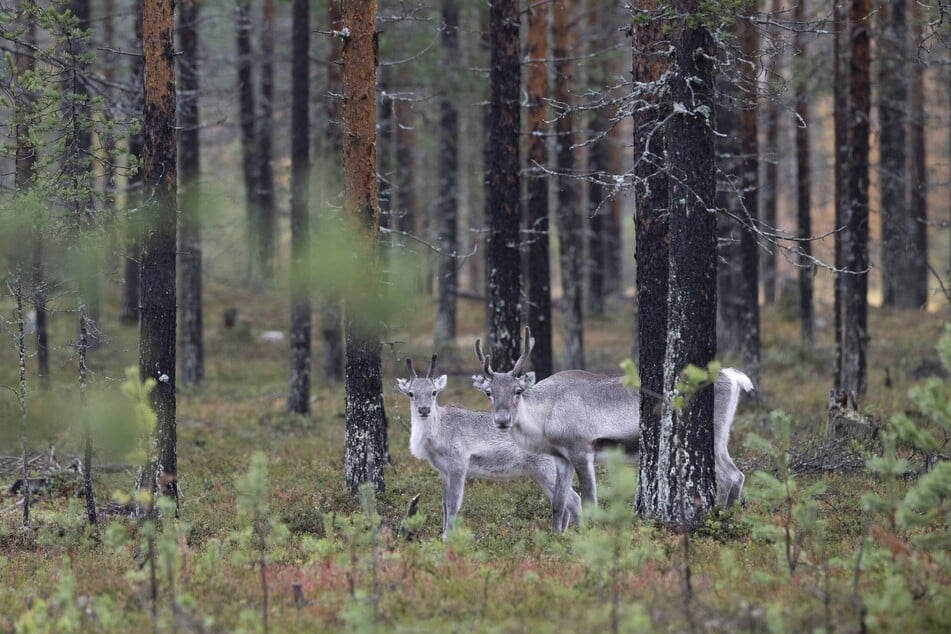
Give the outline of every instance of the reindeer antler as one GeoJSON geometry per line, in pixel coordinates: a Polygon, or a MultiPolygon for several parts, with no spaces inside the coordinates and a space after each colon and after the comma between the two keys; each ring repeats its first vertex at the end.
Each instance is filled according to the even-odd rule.
{"type": "Polygon", "coordinates": [[[435,367],[437,356],[437,354],[432,354],[431,360],[429,368],[427,374],[427,379],[433,379],[435,371],[435,367]]]}
{"type": "Polygon", "coordinates": [[[511,373],[515,376],[518,376],[520,372],[522,364],[528,359],[535,345],[535,340],[531,336],[529,327],[525,327],[525,350],[516,362],[511,373]]]}
{"type": "Polygon", "coordinates": [[[406,359],[406,364],[410,373],[411,378],[415,379],[416,377],[417,379],[417,374],[413,366],[412,360],[409,356],[406,359]]]}
{"type": "Polygon", "coordinates": [[[490,377],[493,373],[490,364],[491,356],[487,356],[482,353],[481,343],[481,339],[477,338],[475,342],[475,349],[477,357],[486,375],[490,377]]]}

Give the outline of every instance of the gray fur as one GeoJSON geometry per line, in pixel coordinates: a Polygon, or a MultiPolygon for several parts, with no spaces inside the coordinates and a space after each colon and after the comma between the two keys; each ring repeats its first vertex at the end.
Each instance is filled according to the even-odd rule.
{"type": "MultiPolygon", "coordinates": [[[[534,384],[534,373],[500,372],[492,370],[490,357],[482,356],[480,343],[477,339],[476,352],[486,374],[474,376],[474,387],[486,393],[490,398],[493,420],[499,429],[510,429],[513,440],[529,452],[549,454],[568,464],[578,473],[582,499],[587,502],[597,503],[594,461],[598,449],[607,444],[620,444],[631,452],[636,452],[640,439],[640,392],[623,387],[620,377],[610,377],[579,370],[562,371],[534,384]]],[[[718,485],[717,504],[727,507],[739,499],[745,477],[730,457],[727,444],[741,389],[751,391],[753,386],[746,374],[734,369],[723,369],[715,385],[714,437],[716,474],[718,485]]],[[[518,369],[530,354],[534,341],[526,328],[526,350],[514,367],[518,369]]]]}
{"type": "Polygon", "coordinates": [[[510,434],[494,425],[490,412],[478,412],[455,406],[441,406],[436,401],[437,394],[446,387],[446,375],[432,378],[435,356],[426,377],[417,377],[409,360],[410,379],[397,379],[397,388],[411,398],[411,428],[410,449],[415,458],[427,460],[440,475],[443,482],[443,536],[448,531],[461,507],[466,478],[478,478],[500,481],[527,476],[540,486],[552,503],[552,529],[560,532],[566,528],[569,517],[576,522],[580,521],[581,498],[571,487],[570,466],[561,464],[551,456],[529,453],[516,444],[510,434]],[[567,476],[557,474],[558,468],[568,468],[567,476]]]}

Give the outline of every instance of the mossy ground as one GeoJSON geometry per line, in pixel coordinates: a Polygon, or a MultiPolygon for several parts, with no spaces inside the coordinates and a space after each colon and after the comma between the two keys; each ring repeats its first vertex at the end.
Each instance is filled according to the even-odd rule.
{"type": "MultiPolygon", "coordinates": [[[[229,631],[260,628],[261,584],[257,568],[236,553],[236,478],[247,471],[253,452],[263,451],[269,460],[270,508],[291,529],[288,542],[268,553],[269,622],[272,632],[335,630],[535,632],[621,630],[798,631],[814,629],[858,630],[862,598],[887,592],[897,569],[913,605],[865,615],[880,630],[940,631],[948,624],[949,570],[927,554],[909,555],[909,541],[870,522],[859,496],[880,485],[865,472],[824,474],[828,490],[819,497],[819,512],[828,523],[828,550],[822,561],[809,554],[792,575],[772,544],[754,536],[751,526],[776,519],[778,510],[750,500],[689,541],[691,594],[687,595],[683,539],[661,530],[646,530],[632,517],[622,532],[622,544],[641,555],[636,564],[596,571],[580,553],[577,535],[549,535],[547,499],[529,482],[469,482],[462,512],[465,530],[445,544],[439,538],[441,485],[436,472],[408,454],[408,402],[392,387],[406,354],[425,360],[431,352],[431,317],[409,318],[386,336],[392,343],[383,347],[385,393],[392,464],[386,471],[386,491],[376,502],[382,525],[378,531],[359,530],[365,510],[343,487],[343,386],[315,385],[311,417],[283,414],[288,345],[257,341],[259,331],[287,328],[287,297],[278,291],[252,298],[228,288],[211,286],[206,299],[206,385],[200,390],[182,390],[178,404],[179,469],[182,491],[181,521],[165,519],[167,530],[179,529],[174,573],[159,579],[158,629],[229,631]],[[425,521],[409,542],[399,532],[407,501],[418,492],[425,521]],[[220,313],[236,304],[253,325],[249,340],[222,327],[220,313]],[[886,545],[891,559],[867,548],[858,587],[853,587],[856,557],[869,539],[886,545]],[[620,611],[611,615],[612,597],[617,597],[620,611]]],[[[16,495],[0,498],[0,630],[27,629],[40,612],[51,620],[36,628],[50,630],[127,631],[151,626],[148,579],[139,574],[143,553],[131,541],[117,547],[104,537],[104,529],[84,531],[81,503],[64,495],[36,500],[31,531],[20,531],[16,495]]],[[[742,443],[749,432],[770,436],[768,410],[780,409],[791,413],[796,440],[823,434],[832,363],[830,327],[820,331],[818,348],[806,351],[799,343],[797,322],[767,308],[763,324],[763,382],[758,405],[745,398],[734,427],[730,448],[744,472],[757,455],[742,443]]],[[[908,407],[909,372],[931,358],[947,315],[872,310],[867,412],[882,418],[908,407]]],[[[79,421],[74,352],[67,343],[74,334],[73,314],[64,311],[53,315],[53,389],[42,394],[31,382],[29,407],[30,443],[35,450],[54,443],[60,456],[78,453],[79,421]]],[[[470,348],[481,324],[482,305],[462,300],[458,350],[439,363],[451,380],[441,400],[485,409],[484,397],[470,386],[476,363],[470,348]]],[[[120,327],[110,301],[102,318],[107,342],[90,357],[96,394],[116,392],[125,367],[136,364],[136,328],[120,327]]],[[[614,373],[631,348],[630,304],[616,299],[607,318],[588,320],[586,345],[593,370],[614,373]]],[[[14,392],[3,395],[0,453],[16,456],[20,445],[14,392]]],[[[132,473],[99,475],[96,490],[101,504],[116,490],[130,490],[132,473]]],[[[13,346],[5,346],[2,383],[16,385],[13,346]]]]}

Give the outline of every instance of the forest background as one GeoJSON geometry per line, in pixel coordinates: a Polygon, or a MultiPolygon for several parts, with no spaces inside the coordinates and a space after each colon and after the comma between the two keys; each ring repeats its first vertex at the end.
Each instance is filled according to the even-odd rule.
{"type": "MultiPolygon", "coordinates": [[[[178,2],[175,16],[193,15],[195,49],[178,26],[178,144],[192,131],[201,159],[179,144],[179,272],[185,271],[189,217],[200,227],[200,365],[182,338],[171,398],[177,441],[175,496],[136,499],[154,422],[129,367],[142,362],[138,288],[145,275],[136,240],[151,176],[142,151],[141,24],[133,1],[34,3],[2,1],[3,109],[9,135],[0,162],[4,202],[3,255],[8,268],[7,327],[0,447],[9,491],[2,508],[0,567],[13,590],[0,599],[0,626],[18,631],[121,630],[135,624],[195,630],[353,628],[527,630],[565,625],[631,630],[943,629],[951,620],[947,597],[949,389],[948,281],[951,271],[947,6],[942,3],[844,3],[866,15],[836,31],[832,3],[734,3],[734,16],[699,13],[725,53],[718,71],[718,119],[719,207],[741,217],[752,190],[759,210],[757,395],[743,404],[730,445],[748,479],[747,502],[736,510],[714,511],[697,531],[680,534],[634,519],[634,473],[619,464],[600,472],[605,499],[589,525],[564,537],[545,532],[545,501],[528,483],[470,484],[459,527],[444,544],[438,538],[440,486],[435,472],[409,455],[407,403],[391,389],[408,356],[423,360],[436,350],[451,385],[444,398],[484,410],[484,398],[469,387],[475,337],[491,337],[486,259],[493,206],[484,184],[491,155],[489,10],[474,3],[379,2],[376,146],[385,302],[360,304],[372,321],[382,321],[380,365],[388,434],[386,484],[375,497],[352,483],[345,463],[344,322],[330,299],[366,285],[358,272],[377,255],[335,224],[344,213],[341,16],[335,2],[178,2]],[[868,357],[865,393],[837,402],[834,288],[838,270],[834,125],[834,68],[858,25],[870,35],[868,357]],[[895,180],[907,184],[896,207],[917,214],[927,243],[910,281],[886,276],[885,201],[895,180]],[[312,261],[305,276],[314,310],[313,383],[295,393],[294,348],[294,235],[310,236],[312,261]],[[447,101],[458,115],[457,244],[446,246],[446,164],[441,138],[447,101]],[[803,325],[798,198],[808,180],[814,314],[810,337],[803,325]],[[293,209],[293,150],[309,140],[309,230],[293,209]],[[744,113],[756,117],[757,186],[751,190],[734,180],[749,154],[729,144],[750,127],[744,113]],[[309,130],[293,124],[293,64],[305,58],[309,130]],[[446,263],[458,273],[456,324],[447,331],[440,294],[446,263]],[[300,4],[309,4],[312,30],[305,48],[292,38],[300,4]],[[457,9],[457,49],[447,54],[446,6],[457,9]],[[759,45],[745,52],[737,24],[753,24],[759,45]],[[892,42],[897,6],[907,11],[903,45],[892,42]],[[86,486],[96,489],[99,521],[76,493],[86,486]],[[896,297],[923,279],[926,286],[904,308],[896,297]],[[165,513],[127,517],[136,504],[160,505],[165,513]],[[185,120],[190,96],[197,96],[196,120],[185,120]],[[33,468],[18,492],[24,456],[33,468]],[[37,159],[20,181],[26,155],[37,159]]],[[[562,12],[562,31],[546,16],[543,64],[520,48],[522,74],[543,66],[550,91],[544,100],[550,132],[523,135],[522,188],[544,180],[551,219],[552,370],[579,367],[617,375],[622,359],[639,355],[635,302],[636,94],[630,73],[638,10],[657,9],[654,3],[560,2],[519,6],[523,48],[532,42],[529,15],[562,12]],[[547,161],[530,163],[528,144],[546,138],[547,161]],[[575,259],[564,259],[567,234],[575,240],[575,259]]],[[[720,357],[753,373],[730,310],[742,269],[738,228],[720,223],[720,357]]],[[[524,319],[528,321],[531,266],[522,265],[524,319]]],[[[520,88],[527,127],[532,107],[528,86],[520,88]]],[[[520,244],[539,243],[524,218],[520,244]]],[[[181,314],[178,338],[192,320],[181,314]]]]}

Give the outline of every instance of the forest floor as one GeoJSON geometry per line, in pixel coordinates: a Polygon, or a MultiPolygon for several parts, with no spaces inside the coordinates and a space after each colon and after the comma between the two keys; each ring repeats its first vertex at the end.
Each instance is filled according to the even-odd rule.
{"type": "MultiPolygon", "coordinates": [[[[544,495],[530,481],[468,483],[458,531],[441,541],[441,483],[435,470],[408,454],[409,402],[394,388],[408,354],[424,365],[431,352],[432,317],[407,317],[383,348],[384,388],[392,463],[386,471],[386,492],[375,500],[351,495],[343,487],[344,387],[315,385],[311,417],[285,415],[288,342],[261,341],[262,330],[287,330],[287,296],[275,291],[258,298],[213,285],[206,294],[206,386],[181,392],[178,404],[178,449],[181,492],[180,520],[167,513],[157,528],[120,515],[104,518],[95,530],[84,527],[83,504],[67,471],[64,485],[35,499],[30,529],[20,529],[19,496],[8,492],[17,475],[0,472],[0,631],[260,631],[265,628],[263,602],[267,592],[267,629],[277,632],[344,630],[401,632],[690,631],[947,631],[951,624],[951,576],[947,550],[928,548],[917,538],[947,535],[947,524],[903,530],[894,524],[896,502],[916,479],[872,476],[863,461],[884,451],[873,437],[834,444],[826,441],[827,405],[833,361],[830,325],[821,328],[813,351],[799,345],[798,322],[779,307],[764,310],[762,384],[757,401],[745,396],[732,431],[731,452],[747,477],[744,504],[714,516],[690,539],[637,521],[631,511],[634,471],[598,467],[603,512],[581,529],[554,536],[547,529],[550,512],[544,495]],[[264,472],[250,467],[256,451],[267,456],[267,497],[254,498],[264,472]],[[223,328],[221,314],[231,304],[247,319],[236,331],[223,328]],[[785,479],[764,453],[776,446],[794,469],[785,479]],[[881,511],[869,511],[862,497],[870,493],[886,500],[881,511]],[[406,507],[420,493],[417,518],[404,523],[406,507]],[[792,446],[784,450],[781,430],[789,423],[792,446]],[[771,500],[765,492],[777,482],[784,492],[771,500]],[[769,442],[748,444],[754,433],[769,442]],[[752,474],[758,468],[779,479],[752,474]]],[[[940,366],[935,348],[948,320],[947,309],[932,314],[872,309],[868,393],[859,406],[864,418],[883,424],[896,412],[914,411],[907,389],[940,366]]],[[[52,389],[42,393],[31,382],[28,413],[29,445],[38,452],[53,444],[63,465],[81,452],[73,313],[53,314],[52,389]]],[[[93,420],[99,434],[96,463],[121,463],[134,439],[129,405],[118,396],[126,367],[136,365],[136,329],[119,326],[114,302],[105,303],[105,343],[91,355],[93,420]]],[[[439,372],[449,373],[449,387],[439,400],[487,410],[486,398],[470,386],[477,364],[471,349],[483,317],[483,304],[461,299],[458,353],[440,361],[439,372]]],[[[586,320],[586,346],[591,370],[620,374],[618,363],[631,352],[631,302],[617,298],[609,304],[609,317],[586,320]]],[[[9,389],[1,402],[0,455],[19,455],[20,435],[15,391],[9,389]]],[[[95,474],[98,505],[131,493],[135,474],[95,474]]],[[[5,346],[0,383],[16,386],[14,346],[5,346]]]]}

